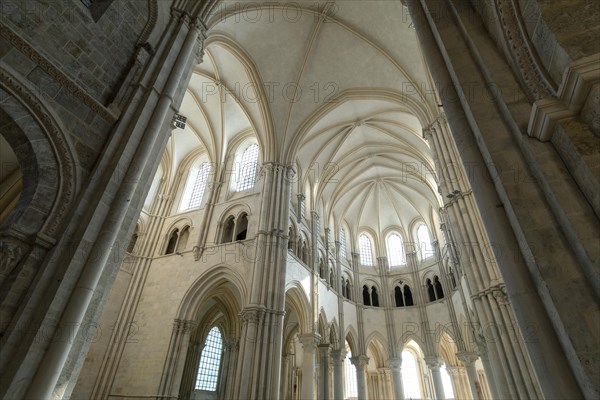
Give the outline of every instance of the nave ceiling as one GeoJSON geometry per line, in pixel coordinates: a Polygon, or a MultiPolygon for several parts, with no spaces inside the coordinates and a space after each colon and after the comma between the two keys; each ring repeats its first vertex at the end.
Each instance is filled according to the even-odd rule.
{"type": "Polygon", "coordinates": [[[225,2],[213,12],[209,22],[203,62],[196,67],[179,113],[188,118],[186,130],[175,130],[168,148],[170,170],[175,171],[190,154],[205,153],[211,162],[223,169],[239,139],[255,134],[261,148],[261,159],[293,163],[298,173],[295,192],[305,192],[308,210],[315,209],[337,227],[342,219],[352,231],[367,227],[379,233],[392,226],[410,235],[411,223],[420,219],[430,223],[432,213],[440,204],[429,147],[422,137],[422,128],[438,115],[438,102],[413,29],[406,8],[398,1],[339,1],[333,2],[225,2]]]}

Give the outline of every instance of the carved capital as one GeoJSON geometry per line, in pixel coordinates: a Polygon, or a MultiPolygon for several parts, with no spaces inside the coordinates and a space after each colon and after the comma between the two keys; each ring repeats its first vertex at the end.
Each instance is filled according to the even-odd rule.
{"type": "Polygon", "coordinates": [[[298,337],[301,343],[305,352],[314,352],[320,342],[321,338],[319,334],[315,333],[308,333],[310,334],[299,335],[298,337]]]}
{"type": "Polygon", "coordinates": [[[359,355],[361,356],[357,356],[350,358],[351,363],[358,369],[356,370],[364,370],[368,364],[368,363],[370,359],[365,355],[359,355]]]}
{"type": "Polygon", "coordinates": [[[197,325],[197,322],[192,320],[175,319],[174,322],[174,330],[181,333],[188,333],[192,331],[197,325]]]}
{"type": "Polygon", "coordinates": [[[468,366],[475,362],[479,357],[477,353],[473,352],[460,352],[456,354],[457,358],[466,366],[468,366]]]}
{"type": "Polygon", "coordinates": [[[240,312],[240,316],[242,323],[247,324],[253,324],[257,325],[261,323],[264,319],[265,312],[264,308],[258,307],[248,307],[240,312]]]}
{"type": "Polygon", "coordinates": [[[400,369],[401,367],[402,361],[402,357],[393,357],[395,358],[390,358],[387,360],[387,364],[390,369],[400,369]]]}
{"type": "Polygon", "coordinates": [[[344,349],[336,349],[331,351],[331,358],[334,365],[339,365],[343,363],[346,357],[347,353],[348,352],[344,349]]]}
{"type": "Polygon", "coordinates": [[[430,370],[435,371],[440,369],[443,364],[443,362],[439,357],[435,356],[429,356],[431,357],[426,357],[424,358],[427,366],[428,366],[430,370]]]}

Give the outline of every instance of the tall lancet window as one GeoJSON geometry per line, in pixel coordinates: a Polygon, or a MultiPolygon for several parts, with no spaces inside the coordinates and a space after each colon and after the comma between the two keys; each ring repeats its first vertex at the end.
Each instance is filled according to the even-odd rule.
{"type": "Polygon", "coordinates": [[[213,327],[209,332],[204,344],[199,365],[195,388],[196,390],[211,391],[216,391],[218,382],[220,365],[222,356],[223,346],[223,342],[221,332],[217,327],[213,327]]]}
{"type": "Polygon", "coordinates": [[[212,170],[212,165],[208,162],[204,162],[198,167],[193,167],[190,169],[184,192],[182,196],[180,210],[186,210],[200,207],[204,194],[209,176],[212,170]]]}
{"type": "Polygon", "coordinates": [[[393,233],[388,236],[387,241],[387,245],[389,264],[391,266],[397,266],[406,264],[404,248],[403,242],[401,237],[397,233],[393,233]]]}
{"type": "Polygon", "coordinates": [[[417,233],[418,245],[420,249],[420,258],[423,260],[433,256],[433,249],[429,232],[428,228],[425,224],[421,224],[417,229],[417,233]]]}
{"type": "Polygon", "coordinates": [[[341,227],[340,230],[339,234],[340,252],[340,256],[341,258],[345,258],[346,256],[346,238],[345,231],[343,227],[341,227]]]}
{"type": "Polygon", "coordinates": [[[357,375],[355,366],[351,362],[352,354],[349,346],[346,341],[346,349],[347,353],[346,357],[344,361],[345,377],[345,394],[344,398],[358,398],[357,383],[357,375]]]}
{"type": "Polygon", "coordinates": [[[236,191],[242,191],[250,189],[254,187],[257,169],[259,150],[258,144],[254,143],[246,148],[242,154],[240,159],[238,177],[236,185],[236,191]]]}
{"type": "Polygon", "coordinates": [[[371,240],[364,233],[359,236],[360,260],[362,265],[369,266],[373,266],[373,256],[371,240]]]}

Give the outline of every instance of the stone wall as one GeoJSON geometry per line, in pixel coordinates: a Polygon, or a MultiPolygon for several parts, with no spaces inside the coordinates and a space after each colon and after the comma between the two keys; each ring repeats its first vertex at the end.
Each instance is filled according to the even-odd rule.
{"type": "Polygon", "coordinates": [[[130,0],[115,0],[97,22],[93,21],[89,10],[78,0],[44,2],[29,0],[7,0],[2,2],[1,8],[2,22],[26,42],[32,44],[37,51],[95,99],[105,105],[111,101],[123,80],[133,56],[137,42],[141,37],[149,17],[148,1],[130,0]]]}

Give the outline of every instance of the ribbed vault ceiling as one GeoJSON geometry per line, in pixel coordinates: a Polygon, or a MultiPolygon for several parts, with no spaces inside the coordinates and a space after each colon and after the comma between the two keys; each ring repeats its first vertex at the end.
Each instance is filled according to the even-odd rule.
{"type": "Polygon", "coordinates": [[[406,233],[411,222],[419,218],[430,221],[431,209],[437,207],[438,199],[429,148],[420,135],[422,127],[438,115],[437,100],[430,90],[432,86],[406,8],[398,1],[339,1],[333,2],[226,2],[211,16],[203,63],[196,67],[180,111],[189,120],[185,131],[176,130],[171,141],[170,167],[174,170],[190,153],[204,147],[211,160],[223,166],[232,142],[247,134],[255,134],[259,140],[264,159],[296,163],[299,174],[298,190],[311,189],[310,207],[319,209],[323,217],[346,222],[354,229],[370,227],[378,233],[391,226],[399,227],[406,233]]]}

